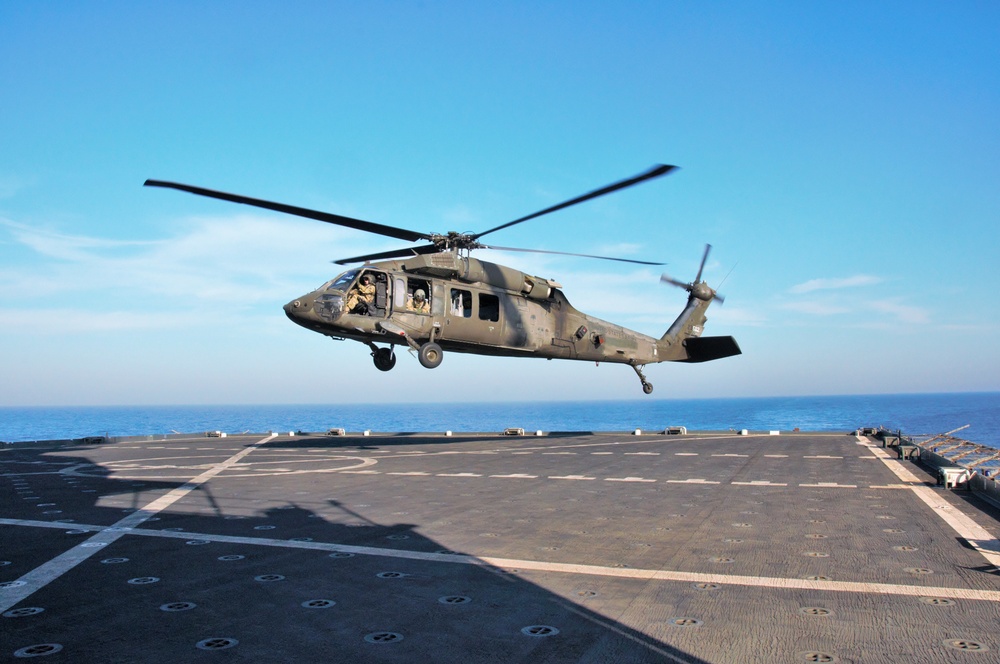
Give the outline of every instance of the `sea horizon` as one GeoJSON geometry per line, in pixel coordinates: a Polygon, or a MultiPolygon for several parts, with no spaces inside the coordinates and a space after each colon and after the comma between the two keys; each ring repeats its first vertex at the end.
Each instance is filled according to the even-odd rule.
{"type": "Polygon", "coordinates": [[[939,392],[921,393],[662,399],[578,400],[478,402],[321,403],[299,404],[265,403],[235,404],[156,404],[84,406],[0,406],[0,442],[70,439],[91,436],[135,436],[208,431],[237,432],[322,432],[335,427],[355,431],[395,432],[498,431],[514,426],[532,431],[590,431],[661,430],[669,426],[684,426],[690,430],[757,430],[848,431],[861,426],[882,426],[911,435],[939,434],[970,424],[958,435],[974,442],[1000,447],[1000,392],[939,392]]]}

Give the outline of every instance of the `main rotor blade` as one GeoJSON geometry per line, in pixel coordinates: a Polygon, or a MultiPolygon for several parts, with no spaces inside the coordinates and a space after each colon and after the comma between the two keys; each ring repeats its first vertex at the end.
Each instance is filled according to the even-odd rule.
{"type": "Polygon", "coordinates": [[[530,249],[503,247],[492,245],[484,245],[480,248],[506,251],[551,254],[590,258],[614,261],[640,264],[647,265],[666,265],[663,263],[653,262],[629,259],[574,253],[554,251],[530,249]]]}
{"type": "Polygon", "coordinates": [[[358,262],[366,262],[372,260],[407,257],[432,253],[436,253],[439,249],[433,244],[388,251],[370,254],[344,259],[333,261],[336,264],[345,265],[358,262]]]}
{"type": "Polygon", "coordinates": [[[408,241],[429,240],[431,235],[339,215],[279,203],[182,184],[148,179],[143,186],[171,188],[199,195],[262,208],[321,221],[342,226],[408,241]]]}
{"type": "Polygon", "coordinates": [[[473,240],[488,234],[537,217],[572,206],[579,203],[599,197],[604,195],[666,174],[676,169],[676,166],[668,165],[658,165],[643,174],[615,183],[529,215],[506,223],[483,232],[471,236],[473,240]]]}

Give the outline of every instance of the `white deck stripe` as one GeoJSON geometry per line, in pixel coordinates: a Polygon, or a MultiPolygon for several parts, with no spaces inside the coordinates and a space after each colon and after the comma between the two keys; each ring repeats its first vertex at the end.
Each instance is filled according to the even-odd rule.
{"type": "MultiPolygon", "coordinates": [[[[103,529],[87,540],[27,573],[18,579],[25,584],[5,589],[0,594],[0,612],[4,612],[55,580],[121,537],[135,527],[182,498],[215,476],[234,465],[264,444],[274,438],[273,434],[247,447],[231,457],[127,516],[107,529],[103,529]]],[[[70,528],[81,528],[77,524],[70,528]]]]}
{"type": "Polygon", "coordinates": [[[1000,570],[1000,542],[985,529],[969,517],[943,500],[936,491],[928,487],[897,459],[893,459],[885,450],[870,443],[866,437],[858,437],[859,444],[865,445],[902,481],[936,514],[998,570],[1000,570]]]}
{"type": "MultiPolygon", "coordinates": [[[[699,582],[786,589],[860,593],[903,596],[920,596],[1000,602],[1000,591],[879,583],[814,580],[646,569],[621,568],[504,558],[422,552],[311,541],[307,542],[253,537],[132,528],[110,533],[103,526],[28,520],[0,519],[0,525],[28,526],[58,528],[100,529],[105,533],[120,536],[124,534],[187,540],[195,539],[224,543],[348,553],[433,562],[487,566],[519,571],[536,571],[657,581],[699,582]]],[[[0,591],[4,597],[15,588],[0,591]]]]}

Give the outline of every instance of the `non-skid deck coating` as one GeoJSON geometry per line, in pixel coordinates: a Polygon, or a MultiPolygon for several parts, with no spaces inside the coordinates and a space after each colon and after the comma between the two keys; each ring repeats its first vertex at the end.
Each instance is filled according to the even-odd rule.
{"type": "Polygon", "coordinates": [[[1000,660],[1000,577],[995,573],[997,514],[968,496],[936,488],[927,472],[855,436],[819,434],[769,436],[596,434],[521,438],[482,436],[242,436],[156,440],[96,445],[18,447],[0,452],[0,660],[59,662],[361,662],[992,662],[1000,660]]]}

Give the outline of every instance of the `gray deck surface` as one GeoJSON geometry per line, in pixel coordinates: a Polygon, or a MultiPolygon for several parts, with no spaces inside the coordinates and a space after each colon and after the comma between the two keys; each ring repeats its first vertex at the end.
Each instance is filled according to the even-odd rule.
{"type": "Polygon", "coordinates": [[[0,661],[21,661],[30,654],[44,662],[799,662],[1000,662],[1000,578],[991,564],[941,514],[965,515],[997,538],[997,513],[970,496],[934,487],[934,506],[917,495],[932,478],[914,463],[883,459],[883,452],[852,436],[827,434],[737,436],[721,432],[680,436],[605,434],[528,437],[415,435],[178,437],[91,445],[22,445],[0,453],[0,661]],[[904,482],[893,467],[913,472],[919,481],[904,482]]]}

